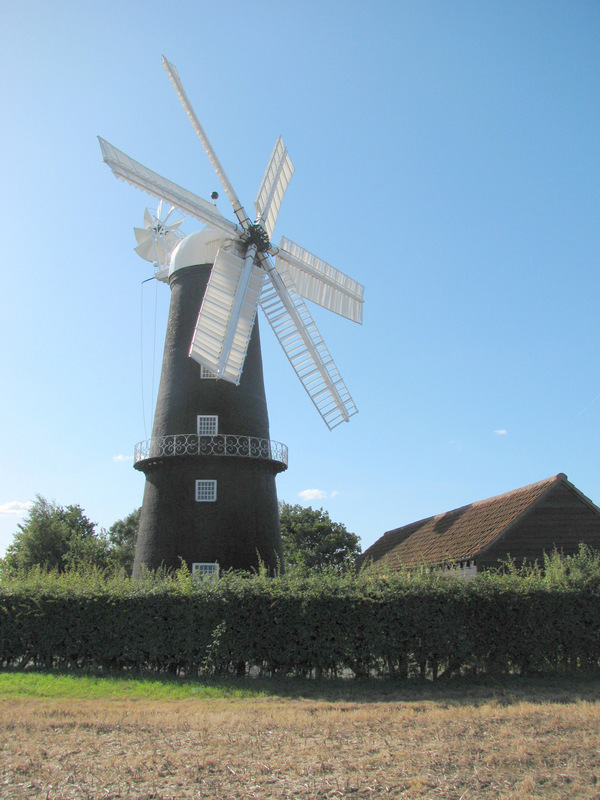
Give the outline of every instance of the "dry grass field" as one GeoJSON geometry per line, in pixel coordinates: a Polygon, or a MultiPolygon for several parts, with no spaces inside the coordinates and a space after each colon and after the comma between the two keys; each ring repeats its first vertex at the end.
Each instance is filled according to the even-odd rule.
{"type": "Polygon", "coordinates": [[[0,696],[0,797],[78,800],[231,798],[445,798],[455,800],[482,798],[588,799],[600,797],[600,682],[561,683],[557,686],[523,682],[495,689],[388,688],[387,693],[349,689],[337,693],[318,689],[243,699],[192,698],[181,700],[115,699],[77,699],[0,696]]]}

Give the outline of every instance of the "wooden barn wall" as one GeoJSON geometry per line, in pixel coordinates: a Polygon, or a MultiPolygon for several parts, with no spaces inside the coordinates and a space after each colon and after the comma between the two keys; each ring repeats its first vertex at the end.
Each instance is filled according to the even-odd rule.
{"type": "Polygon", "coordinates": [[[567,555],[577,552],[580,543],[583,542],[600,550],[600,515],[581,500],[575,492],[563,484],[558,486],[550,493],[528,514],[485,552],[478,561],[480,568],[486,568],[510,556],[518,561],[527,560],[531,562],[542,559],[544,551],[550,553],[555,547],[567,555]]]}

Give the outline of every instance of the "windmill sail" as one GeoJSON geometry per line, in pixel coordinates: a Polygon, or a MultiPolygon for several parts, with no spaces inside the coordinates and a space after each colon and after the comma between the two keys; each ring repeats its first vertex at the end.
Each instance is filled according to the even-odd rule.
{"type": "Polygon", "coordinates": [[[218,228],[231,235],[239,236],[239,229],[235,224],[225,219],[213,204],[184,189],[173,182],[161,176],[130,157],[100,137],[98,137],[105,163],[109,166],[115,176],[128,182],[158,199],[164,199],[185,213],[207,224],[218,228]]]}
{"type": "Polygon", "coordinates": [[[185,111],[195,131],[198,136],[209,159],[232,205],[235,214],[244,229],[248,228],[250,223],[233,187],[226,174],[190,102],[185,91],[177,70],[163,55],[162,63],[185,111]]]}
{"type": "Polygon", "coordinates": [[[254,204],[258,220],[262,222],[269,238],[272,237],[279,210],[286,190],[294,172],[294,168],[282,138],[280,136],[276,143],[272,153],[254,204]]]}
{"type": "Polygon", "coordinates": [[[254,264],[254,252],[246,260],[220,249],[215,260],[199,314],[189,354],[195,360],[206,367],[218,376],[235,384],[239,383],[254,322],[264,274],[263,270],[254,264]]]}
{"type": "Polygon", "coordinates": [[[290,273],[272,270],[267,273],[271,281],[265,282],[260,299],[261,307],[287,357],[312,401],[330,430],[357,413],[357,409],[305,304],[295,289],[290,273]]]}
{"type": "MultiPolygon", "coordinates": [[[[222,232],[245,250],[245,260],[223,248],[217,254],[199,314],[189,355],[225,380],[239,384],[259,302],[274,332],[305,389],[329,428],[334,428],[358,411],[302,298],[312,301],[355,322],[361,323],[364,286],[284,237],[277,249],[270,242],[283,198],[295,169],[281,137],[276,142],[255,201],[256,222],[251,224],[187,97],[176,68],[163,57],[163,64],[179,98],[232,205],[239,224],[226,220],[214,205],[143,166],[98,136],[104,159],[116,176],[160,199],[164,199],[185,213],[222,232]],[[265,271],[270,280],[263,285],[265,271]],[[274,265],[269,256],[276,256],[274,265]]],[[[150,259],[153,253],[142,229],[137,229],[138,254],[150,259]]],[[[159,261],[168,242],[162,240],[152,245],[159,261]]]]}
{"type": "Polygon", "coordinates": [[[299,294],[306,299],[310,300],[325,308],[357,323],[362,323],[362,315],[364,287],[345,274],[291,241],[282,237],[276,256],[277,270],[286,269],[290,273],[299,294]]]}

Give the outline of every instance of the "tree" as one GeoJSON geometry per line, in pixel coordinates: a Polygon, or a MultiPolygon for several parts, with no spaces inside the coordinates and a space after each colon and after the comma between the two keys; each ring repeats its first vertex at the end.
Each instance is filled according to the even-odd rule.
{"type": "Polygon", "coordinates": [[[116,522],[110,527],[108,533],[109,553],[109,557],[111,564],[118,568],[124,568],[130,575],[132,571],[141,511],[141,507],[132,512],[123,519],[116,522]]]}
{"type": "Polygon", "coordinates": [[[112,570],[124,569],[131,574],[141,508],[136,509],[124,518],[114,523],[107,532],[103,530],[98,533],[95,524],[90,521],[79,505],[60,506],[38,495],[23,523],[18,525],[19,529],[0,564],[2,568],[11,571],[38,566],[45,570],[56,569],[61,572],[72,568],[93,567],[112,570]]]}
{"type": "Polygon", "coordinates": [[[8,547],[4,561],[4,566],[10,569],[29,569],[37,565],[46,570],[57,569],[61,572],[69,568],[85,564],[103,568],[107,566],[108,545],[104,538],[96,534],[95,525],[85,515],[79,505],[60,506],[38,495],[22,525],[18,524],[19,531],[15,534],[12,544],[8,547]]]}
{"type": "Polygon", "coordinates": [[[285,566],[287,570],[297,568],[313,571],[322,571],[328,568],[333,568],[340,571],[353,565],[361,551],[359,536],[349,532],[342,523],[332,522],[327,511],[280,502],[279,507],[285,566]]]}

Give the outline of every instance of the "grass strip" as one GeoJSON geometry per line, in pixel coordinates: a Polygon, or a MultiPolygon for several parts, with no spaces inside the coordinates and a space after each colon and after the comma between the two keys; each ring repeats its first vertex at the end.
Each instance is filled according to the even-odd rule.
{"type": "Polygon", "coordinates": [[[31,697],[65,699],[128,699],[151,700],[218,699],[242,699],[260,697],[264,694],[259,687],[208,682],[171,678],[150,678],[139,676],[111,676],[82,674],[68,674],[27,671],[0,673],[0,698],[20,698],[31,697]]]}
{"type": "Polygon", "coordinates": [[[250,699],[307,700],[335,703],[410,703],[431,702],[437,705],[478,705],[491,702],[511,706],[517,702],[554,703],[600,702],[600,677],[596,672],[586,675],[561,674],[530,676],[503,676],[497,680],[466,677],[437,682],[378,680],[329,680],[323,681],[287,678],[231,678],[207,679],[135,674],[131,675],[41,671],[28,669],[23,671],[12,670],[0,671],[0,699],[41,698],[51,699],[175,701],[188,700],[246,700],[250,699]]]}

